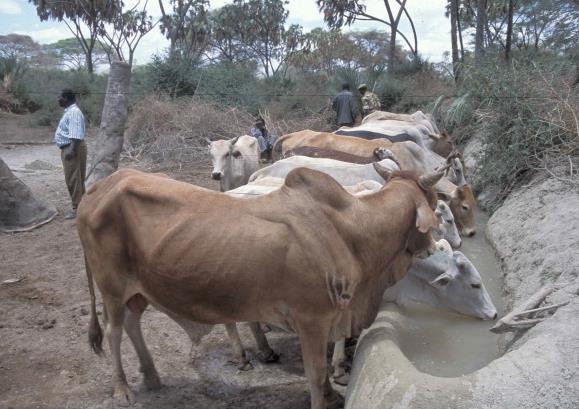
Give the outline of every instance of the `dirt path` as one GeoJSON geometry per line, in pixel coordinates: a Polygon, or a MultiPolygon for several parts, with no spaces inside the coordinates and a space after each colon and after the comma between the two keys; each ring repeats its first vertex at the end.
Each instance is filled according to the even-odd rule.
{"type": "MultiPolygon", "coordinates": [[[[90,351],[87,342],[89,297],[81,250],[74,222],[66,220],[62,216],[70,204],[63,178],[58,150],[50,145],[0,145],[0,155],[37,196],[56,205],[60,213],[53,222],[30,232],[0,236],[0,281],[12,278],[23,278],[18,284],[0,285],[0,408],[108,408],[117,407],[110,397],[112,391],[110,360],[99,358],[90,351]]],[[[196,347],[198,358],[192,363],[189,357],[190,344],[184,332],[174,323],[159,312],[149,309],[143,319],[144,334],[165,387],[155,393],[142,390],[136,355],[125,336],[122,348],[125,367],[129,383],[137,393],[137,407],[163,409],[184,407],[213,409],[266,407],[280,409],[309,408],[309,394],[305,380],[297,336],[275,331],[268,334],[272,347],[281,354],[280,364],[262,365],[254,357],[255,348],[245,325],[240,325],[244,344],[249,347],[255,369],[240,373],[229,360],[231,355],[224,329],[219,325],[196,347]]],[[[180,173],[170,169],[163,170],[173,177],[212,188],[217,186],[208,178],[209,163],[203,160],[181,168],[180,173]]]]}

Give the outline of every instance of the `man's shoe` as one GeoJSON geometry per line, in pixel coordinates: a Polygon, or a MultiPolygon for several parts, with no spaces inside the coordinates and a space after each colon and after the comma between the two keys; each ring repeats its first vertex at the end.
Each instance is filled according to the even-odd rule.
{"type": "Polygon", "coordinates": [[[65,214],[64,218],[68,220],[75,219],[76,215],[76,210],[74,209],[72,209],[65,214]]]}

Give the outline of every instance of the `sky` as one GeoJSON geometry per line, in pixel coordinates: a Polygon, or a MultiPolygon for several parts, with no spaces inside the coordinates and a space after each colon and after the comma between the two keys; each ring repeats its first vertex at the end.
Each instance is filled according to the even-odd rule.
{"type": "MultiPolygon", "coordinates": [[[[446,0],[407,0],[407,10],[412,17],[417,31],[419,53],[431,62],[439,62],[443,60],[443,53],[450,50],[450,22],[444,15],[446,0]]],[[[66,25],[62,22],[52,21],[41,22],[36,13],[36,8],[25,0],[0,0],[0,35],[14,33],[32,36],[35,41],[41,44],[47,44],[72,36],[66,25]]],[[[289,13],[288,24],[300,24],[307,31],[317,27],[324,27],[323,15],[318,11],[315,0],[290,0],[288,7],[289,13]]],[[[163,52],[168,45],[168,41],[164,38],[159,29],[155,28],[142,39],[135,56],[137,64],[144,64],[150,61],[152,56],[163,52]]],[[[387,15],[383,0],[365,0],[369,14],[380,16],[386,19],[387,15]]],[[[361,30],[372,28],[377,29],[385,28],[382,24],[358,21],[348,29],[361,30]]],[[[158,18],[160,14],[158,0],[149,0],[147,9],[154,18],[158,18]]],[[[411,32],[407,20],[403,20],[400,27],[407,37],[411,38],[411,32]]],[[[221,0],[210,0],[211,8],[217,8],[233,1],[221,0]]],[[[140,0],[124,0],[128,4],[134,4],[140,0]]],[[[164,4],[169,2],[164,0],[164,4]]]]}

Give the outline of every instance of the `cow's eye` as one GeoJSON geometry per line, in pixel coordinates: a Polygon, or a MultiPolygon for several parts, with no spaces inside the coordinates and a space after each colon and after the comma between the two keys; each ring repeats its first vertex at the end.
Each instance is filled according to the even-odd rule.
{"type": "Polygon", "coordinates": [[[240,151],[236,151],[233,153],[233,157],[236,158],[237,158],[241,157],[241,153],[240,151]]]}
{"type": "Polygon", "coordinates": [[[230,156],[229,155],[231,154],[227,153],[223,156],[226,158],[230,156]]]}
{"type": "Polygon", "coordinates": [[[468,211],[469,210],[469,206],[467,205],[462,205],[462,209],[465,211],[468,211]]]}
{"type": "Polygon", "coordinates": [[[481,288],[481,284],[479,283],[475,283],[471,284],[471,287],[475,289],[479,289],[481,288]]]}

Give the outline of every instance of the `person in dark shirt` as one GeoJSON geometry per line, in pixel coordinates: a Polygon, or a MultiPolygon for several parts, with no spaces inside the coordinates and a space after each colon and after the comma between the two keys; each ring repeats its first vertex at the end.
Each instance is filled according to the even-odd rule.
{"type": "Polygon", "coordinates": [[[342,84],[342,91],[333,99],[332,106],[337,115],[336,121],[339,126],[353,126],[358,115],[358,104],[356,99],[350,90],[349,84],[342,84]]]}

